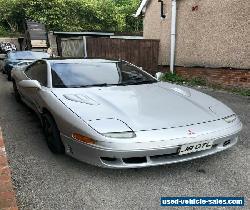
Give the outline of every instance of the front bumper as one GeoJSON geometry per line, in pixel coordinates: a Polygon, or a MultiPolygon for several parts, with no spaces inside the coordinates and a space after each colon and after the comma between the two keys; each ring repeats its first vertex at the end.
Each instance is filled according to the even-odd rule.
{"type": "Polygon", "coordinates": [[[193,153],[185,155],[178,155],[178,151],[182,145],[180,144],[163,148],[135,150],[127,150],[107,149],[99,148],[95,146],[85,144],[63,135],[61,135],[63,141],[66,149],[66,153],[71,156],[81,161],[94,165],[102,167],[113,168],[136,168],[169,164],[186,161],[214,154],[221,151],[225,150],[231,147],[237,143],[238,137],[237,133],[229,135],[214,139],[209,139],[213,141],[213,146],[211,149],[193,153]]]}

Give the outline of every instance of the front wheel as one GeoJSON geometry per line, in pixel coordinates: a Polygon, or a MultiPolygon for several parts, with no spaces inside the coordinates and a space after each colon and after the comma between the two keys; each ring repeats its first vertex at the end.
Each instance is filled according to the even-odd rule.
{"type": "Polygon", "coordinates": [[[21,97],[19,93],[17,88],[16,83],[17,82],[13,81],[13,85],[14,95],[17,102],[20,103],[21,101],[21,97]]]}
{"type": "Polygon", "coordinates": [[[54,120],[52,116],[51,115],[46,113],[46,114],[43,115],[43,126],[45,134],[46,140],[48,146],[51,151],[52,152],[56,154],[63,154],[65,153],[65,149],[60,137],[60,133],[54,120]]]}

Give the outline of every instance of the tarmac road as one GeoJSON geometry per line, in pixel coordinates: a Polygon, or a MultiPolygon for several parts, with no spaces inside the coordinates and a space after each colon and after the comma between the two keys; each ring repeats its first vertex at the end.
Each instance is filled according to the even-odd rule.
{"type": "MultiPolygon", "coordinates": [[[[246,201],[249,196],[250,189],[249,188],[249,147],[250,125],[250,98],[239,96],[224,92],[219,91],[203,90],[205,92],[219,99],[229,106],[238,114],[244,125],[243,131],[241,133],[239,143],[231,149],[212,156],[188,162],[163,166],[139,169],[119,170],[115,170],[99,168],[81,162],[66,156],[55,156],[47,148],[42,130],[37,117],[25,105],[17,103],[14,98],[12,84],[6,80],[5,75],[0,74],[0,127],[2,127],[9,163],[12,170],[12,175],[13,183],[16,189],[18,205],[20,209],[97,209],[165,209],[160,206],[160,196],[244,196],[246,201]]],[[[198,208],[182,208],[185,209],[200,209],[198,208]]],[[[215,209],[229,209],[227,208],[212,208],[215,209]]]]}

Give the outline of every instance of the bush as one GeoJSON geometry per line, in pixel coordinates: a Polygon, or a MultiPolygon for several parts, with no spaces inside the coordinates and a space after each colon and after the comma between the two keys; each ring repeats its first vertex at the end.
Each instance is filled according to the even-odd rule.
{"type": "Polygon", "coordinates": [[[21,35],[17,32],[12,32],[8,30],[3,26],[0,25],[0,37],[18,37],[21,35]]]}
{"type": "Polygon", "coordinates": [[[163,81],[169,82],[181,85],[184,84],[188,85],[189,86],[206,86],[215,89],[219,90],[223,90],[231,92],[239,95],[246,96],[250,97],[250,89],[240,88],[236,88],[224,87],[218,84],[213,84],[208,82],[205,78],[199,77],[195,77],[190,79],[186,79],[179,75],[170,73],[171,72],[166,72],[161,79],[163,81]]]}
{"type": "Polygon", "coordinates": [[[4,37],[8,36],[9,32],[2,26],[0,24],[0,37],[4,37]]]}
{"type": "Polygon", "coordinates": [[[173,74],[169,72],[168,72],[164,74],[162,78],[163,81],[166,81],[178,84],[183,84],[183,82],[187,81],[182,77],[174,73],[175,74],[173,74]]]}
{"type": "Polygon", "coordinates": [[[191,79],[187,82],[192,86],[206,86],[207,84],[207,83],[206,79],[205,79],[201,77],[195,77],[191,79]]]}

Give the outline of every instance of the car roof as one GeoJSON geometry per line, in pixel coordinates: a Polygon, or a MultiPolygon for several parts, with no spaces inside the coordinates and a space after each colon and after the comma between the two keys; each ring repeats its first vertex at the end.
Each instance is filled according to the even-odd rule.
{"type": "Polygon", "coordinates": [[[14,52],[9,52],[7,58],[11,60],[36,60],[44,57],[45,58],[49,57],[50,55],[48,53],[44,52],[28,51],[12,51],[14,52]]]}
{"type": "Polygon", "coordinates": [[[37,54],[49,54],[45,52],[30,51],[11,51],[7,54],[24,54],[31,53],[34,54],[32,53],[37,54]]]}
{"type": "Polygon", "coordinates": [[[77,59],[61,59],[63,58],[59,59],[60,58],[56,59],[51,58],[49,59],[45,59],[51,64],[57,64],[70,63],[75,64],[73,63],[83,64],[100,63],[115,63],[119,62],[119,60],[115,60],[101,59],[91,59],[87,58],[77,59]]]}
{"type": "Polygon", "coordinates": [[[32,63],[36,60],[20,60],[19,64],[20,63],[32,63]]]}

